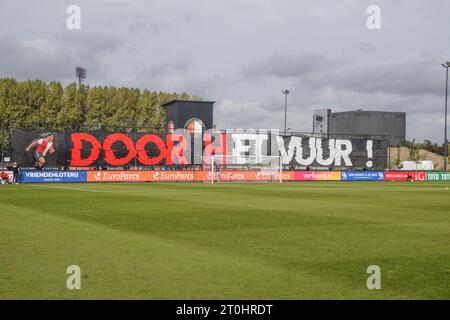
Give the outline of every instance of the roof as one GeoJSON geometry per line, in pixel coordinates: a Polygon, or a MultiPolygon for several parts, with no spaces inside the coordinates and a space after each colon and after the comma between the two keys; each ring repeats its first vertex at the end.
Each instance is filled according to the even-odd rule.
{"type": "Polygon", "coordinates": [[[332,111],[332,115],[338,114],[336,115],[343,114],[391,114],[402,115],[406,115],[406,112],[394,111],[375,111],[358,109],[358,110],[347,111],[333,112],[332,111]]]}
{"type": "Polygon", "coordinates": [[[216,102],[214,101],[206,101],[188,100],[175,99],[170,101],[169,101],[161,105],[161,106],[165,106],[171,104],[179,102],[188,103],[206,103],[213,104],[216,102]]]}

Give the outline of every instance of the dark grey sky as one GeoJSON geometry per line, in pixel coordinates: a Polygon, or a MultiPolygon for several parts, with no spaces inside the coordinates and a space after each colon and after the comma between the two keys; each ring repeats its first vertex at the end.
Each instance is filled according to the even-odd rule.
{"type": "Polygon", "coordinates": [[[289,98],[288,126],[298,131],[311,131],[311,113],[316,108],[330,108],[341,111],[355,109],[401,111],[407,112],[407,137],[422,140],[428,138],[438,142],[443,142],[445,71],[439,64],[450,59],[450,2],[446,0],[427,1],[423,0],[320,0],[310,1],[288,0],[150,0],[90,0],[70,1],[2,0],[0,14],[0,76],[27,79],[59,80],[67,83],[74,80],[74,65],[82,65],[88,68],[88,83],[92,85],[121,85],[167,91],[183,91],[216,101],[215,121],[220,128],[280,128],[283,123],[283,97],[280,90],[287,88],[291,91],[289,98]],[[81,30],[66,29],[66,8],[73,3],[81,8],[81,30]],[[367,15],[366,10],[369,5],[378,5],[381,9],[381,30],[368,30],[366,26],[367,15]]]}

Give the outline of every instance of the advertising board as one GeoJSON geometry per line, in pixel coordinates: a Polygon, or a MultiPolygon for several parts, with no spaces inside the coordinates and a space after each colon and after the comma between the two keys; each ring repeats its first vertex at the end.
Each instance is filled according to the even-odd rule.
{"type": "Polygon", "coordinates": [[[341,180],[341,173],[337,171],[295,171],[294,174],[294,181],[337,181],[341,180]]]}
{"type": "Polygon", "coordinates": [[[20,174],[20,182],[25,183],[64,183],[83,182],[87,182],[87,175],[86,171],[22,171],[20,174]]]}
{"type": "Polygon", "coordinates": [[[345,171],[341,172],[341,180],[346,181],[380,181],[384,180],[384,172],[380,171],[345,171]]]}
{"type": "Polygon", "coordinates": [[[90,171],[87,175],[87,181],[90,182],[184,182],[195,181],[195,176],[193,171],[90,171]]]}
{"type": "Polygon", "coordinates": [[[450,180],[450,172],[427,172],[427,180],[432,181],[445,181],[450,180]]]}
{"type": "Polygon", "coordinates": [[[428,178],[426,172],[420,171],[390,171],[388,172],[384,172],[384,180],[399,181],[406,181],[410,179],[417,181],[424,181],[428,178]]]}

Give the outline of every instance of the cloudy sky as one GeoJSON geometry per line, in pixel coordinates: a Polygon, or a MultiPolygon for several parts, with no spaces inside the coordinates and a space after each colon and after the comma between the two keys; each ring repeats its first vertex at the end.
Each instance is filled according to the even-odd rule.
{"type": "Polygon", "coordinates": [[[88,85],[102,85],[131,86],[155,90],[185,92],[216,101],[215,121],[219,128],[282,128],[284,119],[283,89],[289,89],[288,127],[296,131],[311,131],[312,110],[320,108],[331,108],[338,111],[358,109],[407,112],[407,137],[422,140],[428,138],[439,143],[443,142],[445,71],[440,64],[450,60],[450,2],[446,0],[308,0],[150,0],[2,0],[0,10],[0,78],[59,80],[65,83],[74,82],[74,65],[82,65],[88,69],[88,85]],[[70,15],[65,12],[69,5],[78,5],[81,10],[81,29],[69,30],[65,24],[70,15]],[[381,30],[369,30],[366,23],[369,16],[366,11],[371,4],[381,8],[381,30]]]}

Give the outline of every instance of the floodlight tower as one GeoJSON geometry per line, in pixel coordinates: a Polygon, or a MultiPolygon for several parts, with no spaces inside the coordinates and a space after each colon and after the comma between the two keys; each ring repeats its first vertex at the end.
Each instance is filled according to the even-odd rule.
{"type": "Polygon", "coordinates": [[[283,90],[282,93],[284,94],[285,98],[285,104],[284,121],[284,134],[286,137],[287,125],[287,97],[290,92],[290,91],[286,89],[287,90],[283,90]]]}
{"type": "Polygon", "coordinates": [[[448,75],[450,64],[450,62],[446,62],[446,63],[441,65],[446,69],[446,78],[445,99],[445,112],[444,117],[445,115],[444,124],[444,172],[447,172],[447,167],[448,149],[447,128],[447,120],[448,100],[448,75]]]}
{"type": "Polygon", "coordinates": [[[78,83],[81,87],[82,79],[86,79],[87,75],[87,70],[85,68],[78,66],[74,69],[76,70],[76,76],[78,79],[78,83]]]}

